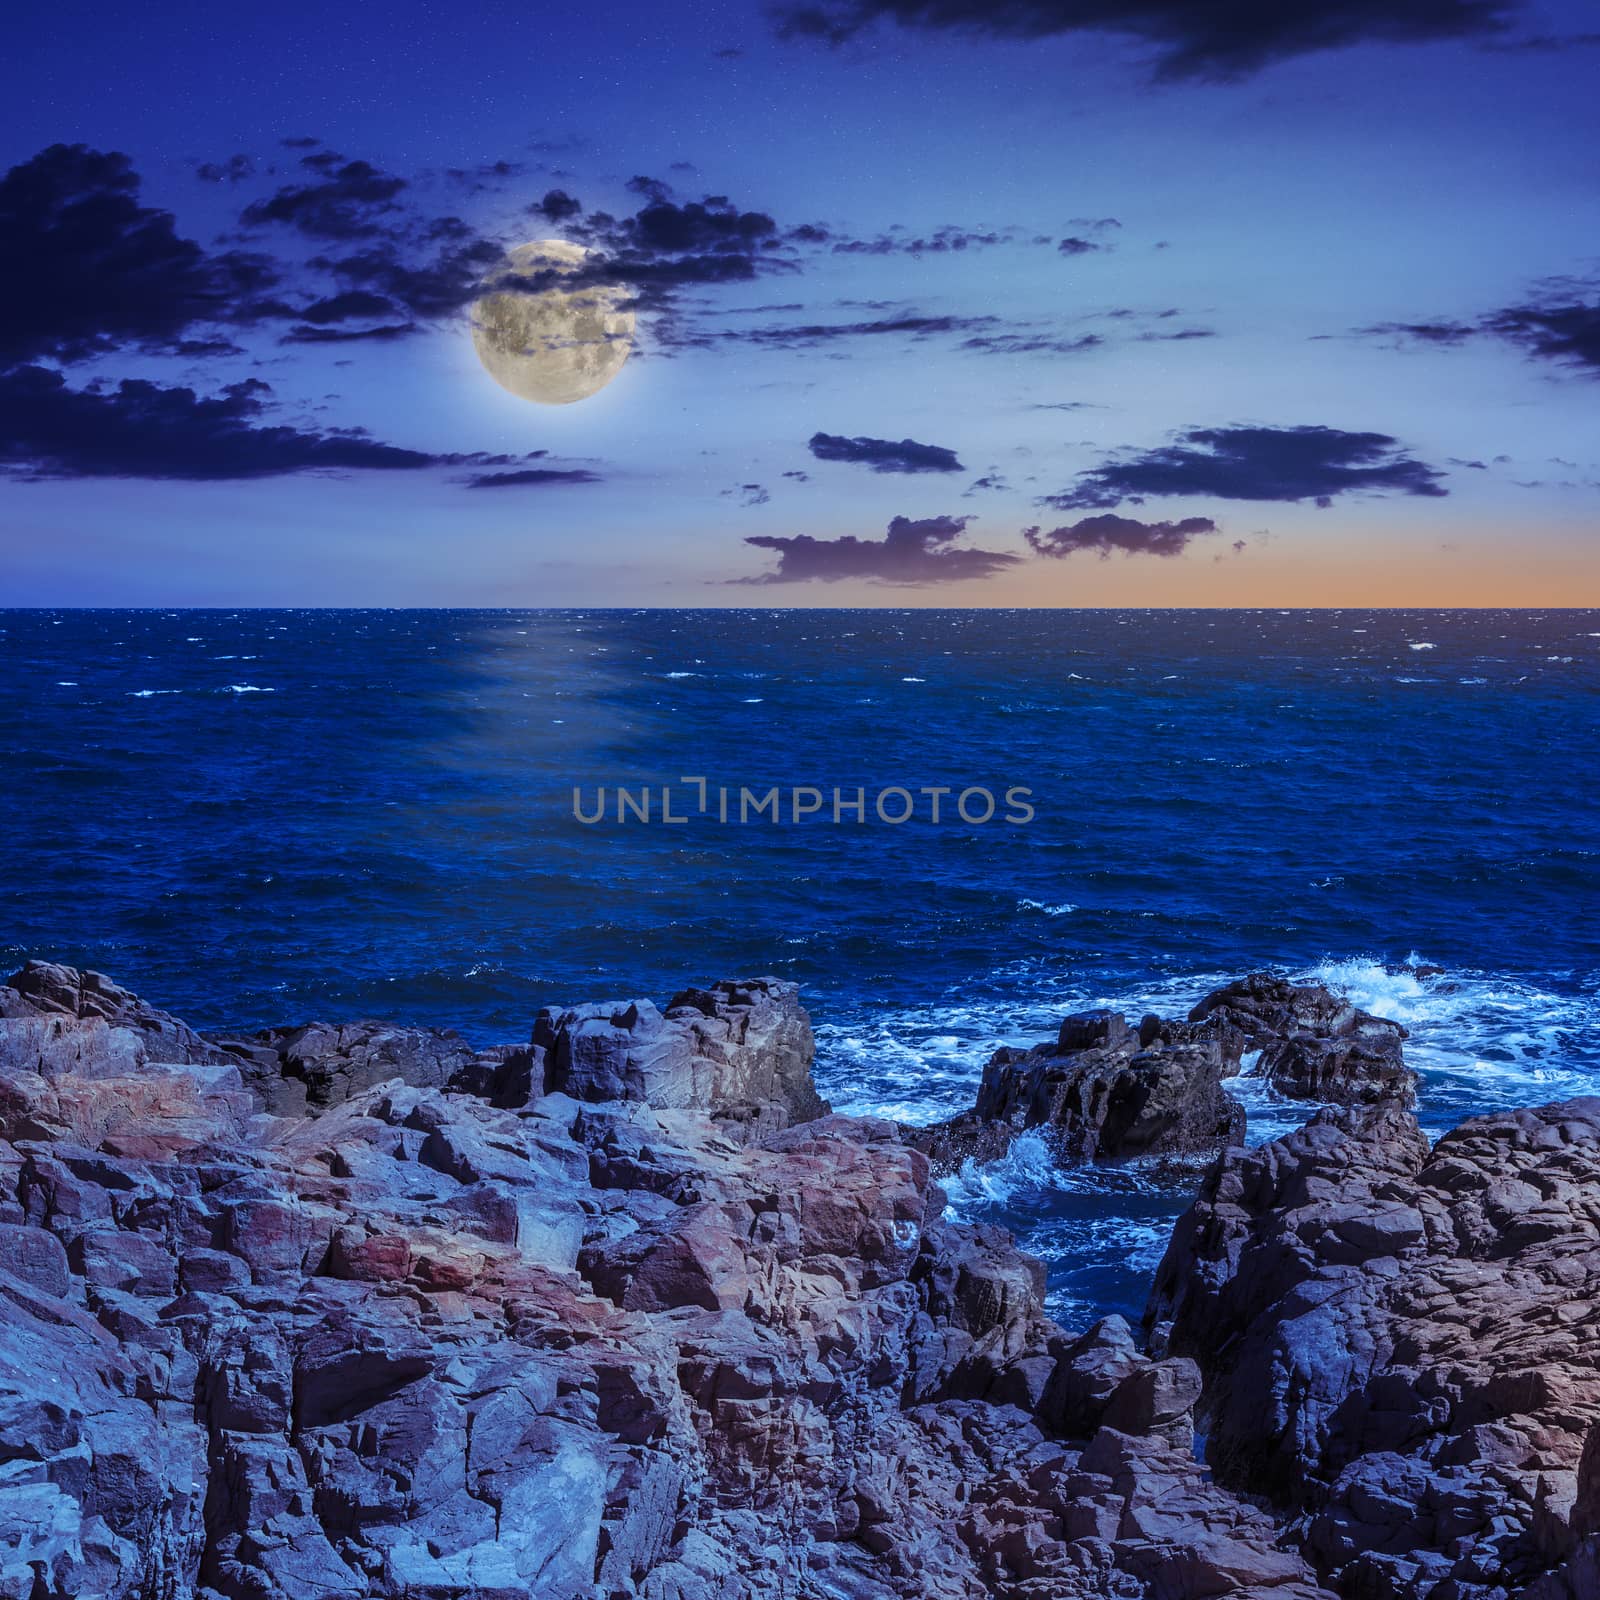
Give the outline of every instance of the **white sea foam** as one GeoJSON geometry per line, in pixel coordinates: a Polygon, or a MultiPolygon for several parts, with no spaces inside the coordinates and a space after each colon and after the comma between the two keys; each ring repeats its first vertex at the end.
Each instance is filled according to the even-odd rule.
{"type": "Polygon", "coordinates": [[[177,695],[186,692],[180,689],[144,689],[129,692],[131,698],[149,698],[161,695],[177,695]]]}
{"type": "Polygon", "coordinates": [[[1018,902],[1018,910],[1034,910],[1051,917],[1070,915],[1079,909],[1076,904],[1064,902],[1054,905],[1031,899],[1023,899],[1018,902]]]}
{"type": "MultiPolygon", "coordinates": [[[[1362,955],[1328,960],[1290,974],[1297,982],[1322,982],[1361,1008],[1407,1027],[1406,1057],[1421,1077],[1419,1117],[1434,1136],[1472,1115],[1600,1092],[1600,992],[1559,993],[1533,982],[1467,970],[1435,971],[1415,955],[1396,967],[1362,955]]],[[[924,1125],[971,1108],[986,1061],[1000,1045],[1026,1046],[1053,1037],[1063,1014],[1106,1005],[1135,1019],[1148,1012],[1181,1018],[1202,995],[1240,975],[1240,970],[1176,975],[1132,990],[1097,988],[1020,964],[997,975],[1014,999],[989,990],[982,1002],[951,998],[940,1004],[875,1011],[850,1025],[819,1023],[817,1069],[820,1085],[841,1111],[924,1125]]],[[[1302,1124],[1316,1109],[1306,1102],[1283,1100],[1248,1070],[1228,1086],[1246,1107],[1251,1145],[1279,1136],[1302,1124]]],[[[1016,1170],[982,1182],[1013,1183],[1016,1170]]]]}
{"type": "Polygon", "coordinates": [[[237,694],[260,693],[271,693],[276,692],[275,688],[258,686],[250,684],[234,684],[226,686],[222,692],[229,692],[237,694]]]}
{"type": "Polygon", "coordinates": [[[1410,642],[1407,647],[1413,651],[1428,651],[1437,648],[1435,643],[1423,641],[1421,642],[1410,642]]]}
{"type": "Polygon", "coordinates": [[[1367,956],[1326,962],[1298,976],[1327,984],[1363,1009],[1407,1027],[1406,1058],[1420,1075],[1419,1117],[1430,1131],[1439,1132],[1470,1115],[1600,1092],[1600,994],[1560,994],[1529,981],[1470,971],[1432,971],[1414,955],[1405,966],[1393,970],[1367,956]]]}

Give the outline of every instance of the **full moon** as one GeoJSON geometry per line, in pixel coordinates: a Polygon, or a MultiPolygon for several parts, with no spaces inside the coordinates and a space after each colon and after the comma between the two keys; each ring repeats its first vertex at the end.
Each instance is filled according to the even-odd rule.
{"type": "MultiPolygon", "coordinates": [[[[636,320],[621,286],[587,285],[570,291],[553,286],[524,293],[509,289],[486,294],[475,302],[471,316],[475,349],[485,369],[504,389],[526,400],[551,405],[569,404],[592,396],[614,379],[629,356],[636,320]]],[[[574,271],[595,253],[584,247],[562,240],[539,240],[513,248],[497,276],[531,279],[574,271]]]]}

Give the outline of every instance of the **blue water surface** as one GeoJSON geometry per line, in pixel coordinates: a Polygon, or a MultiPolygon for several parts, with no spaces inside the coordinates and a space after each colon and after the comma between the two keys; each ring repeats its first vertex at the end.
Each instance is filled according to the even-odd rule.
{"type": "MultiPolygon", "coordinates": [[[[819,1077],[838,1105],[924,1122],[966,1106],[991,1049],[1048,1035],[1063,1010],[1101,1003],[1178,1013],[1215,982],[1263,965],[1324,978],[1411,1027],[1430,1130],[1491,1107],[1552,1099],[1600,1085],[1600,819],[1600,613],[1329,611],[301,611],[0,611],[6,827],[0,833],[0,957],[47,956],[100,968],[202,1027],[372,1015],[455,1027],[480,1042],[521,1039],[540,1004],[672,991],[724,975],[771,971],[800,981],[819,1029],[819,1077]],[[896,827],[873,819],[870,798],[886,787],[1029,788],[1035,818],[1024,826],[916,818],[896,827]],[[718,822],[718,787],[865,789],[869,818],[718,822]],[[614,821],[617,787],[655,790],[652,823],[614,821]],[[587,827],[573,816],[574,787],[589,809],[605,787],[611,820],[587,827]],[[697,815],[687,774],[706,779],[712,811],[697,815]],[[658,821],[662,785],[688,823],[658,821]]],[[[1001,1168],[967,1172],[951,1186],[958,1212],[1008,1222],[1052,1265],[1053,1305],[1064,1316],[1137,1309],[1182,1191],[1139,1172],[1057,1174],[1027,1140],[1001,1168]]],[[[1255,1139],[1304,1117],[1245,1080],[1255,1139]]]]}

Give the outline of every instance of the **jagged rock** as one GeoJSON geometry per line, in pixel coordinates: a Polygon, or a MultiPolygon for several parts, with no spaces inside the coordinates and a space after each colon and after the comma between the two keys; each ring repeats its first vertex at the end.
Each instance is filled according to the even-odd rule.
{"type": "Polygon", "coordinates": [[[1349,1031],[1363,1014],[1345,998],[1318,984],[1298,985],[1278,974],[1260,971],[1234,981],[1208,994],[1190,1010],[1188,1021],[1234,1028],[1246,1041],[1253,1043],[1305,1034],[1322,1037],[1334,1037],[1349,1031]]]}
{"type": "Polygon", "coordinates": [[[22,1074],[46,1080],[68,1077],[78,1080],[118,1078],[140,1071],[147,1062],[208,1063],[227,1060],[184,1022],[152,1007],[99,973],[41,961],[29,961],[0,988],[0,1074],[22,1074]]]}
{"type": "Polygon", "coordinates": [[[58,1018],[101,1023],[144,1044],[143,1059],[176,1063],[221,1062],[226,1058],[186,1023],[150,1005],[100,973],[31,959],[0,988],[0,1019],[58,1018]]]}
{"type": "Polygon", "coordinates": [[[1262,1047],[1255,1070],[1282,1096],[1323,1104],[1355,1105],[1391,1101],[1408,1107],[1416,1101],[1417,1075],[1404,1061],[1399,1033],[1380,1032],[1372,1034],[1325,1038],[1300,1036],[1274,1041],[1262,1047]]]}
{"type": "Polygon", "coordinates": [[[938,1172],[955,1171],[966,1159],[989,1161],[1003,1155],[1018,1133],[1038,1129],[1060,1161],[1122,1160],[1133,1156],[1206,1154],[1243,1135],[1244,1112],[1222,1088],[1224,1075],[1237,1062],[1222,1031],[1147,1017],[1136,1032],[1121,1014],[1096,1010],[1066,1017],[1055,1041],[1025,1050],[1001,1048],[986,1065],[974,1110],[926,1129],[908,1130],[907,1138],[929,1153],[938,1172]]]}
{"type": "Polygon", "coordinates": [[[1148,1312],[1156,1348],[1195,1357],[1204,1372],[1211,1461],[1224,1482],[1268,1496],[1297,1513],[1305,1551],[1341,1594],[1494,1600],[1524,1593],[1546,1600],[1584,1595],[1595,1558],[1583,1541],[1600,1532],[1600,1445],[1593,1442],[1600,1405],[1600,1209],[1600,1099],[1468,1120],[1429,1149],[1412,1115],[1393,1104],[1322,1112],[1294,1135],[1250,1152],[1228,1151],[1173,1235],[1148,1312]]]}
{"type": "Polygon", "coordinates": [[[1328,1104],[1358,1104],[1392,1100],[1408,1105],[1415,1102],[1417,1079],[1403,1058],[1402,1042],[1408,1033],[1400,1024],[1367,1013],[1321,985],[1297,985],[1278,975],[1260,971],[1210,993],[1190,1011],[1189,1022],[1215,1028],[1237,1045],[1260,1050],[1255,1071],[1286,1097],[1328,1104]]]}
{"type": "MultiPolygon", "coordinates": [[[[543,1089],[590,1101],[639,1101],[661,1109],[706,1109],[758,1136],[824,1115],[828,1108],[815,1091],[810,1074],[814,1048],[809,1018],[799,1003],[795,984],[762,978],[685,991],[674,997],[663,1014],[648,1000],[541,1011],[533,1026],[532,1059],[543,1066],[543,1089]]],[[[517,1103],[506,1093],[501,1103],[517,1103]]]]}
{"type": "Polygon", "coordinates": [[[415,1087],[440,1089],[493,1071],[480,1054],[454,1031],[404,1028],[380,1022],[362,1021],[335,1025],[318,1023],[264,1030],[242,1038],[220,1034],[211,1035],[213,1044],[238,1064],[245,1082],[268,1113],[298,1117],[336,1105],[395,1077],[415,1087]]]}
{"type": "MultiPolygon", "coordinates": [[[[0,1064],[0,1597],[22,1600],[636,1600],[1042,1600],[1236,1595],[1246,1600],[1328,1600],[1268,1515],[1209,1482],[1189,1451],[1196,1369],[1180,1356],[1151,1361],[1116,1321],[1074,1340],[1042,1313],[1043,1272],[1000,1232],[947,1223],[927,1159],[886,1122],[826,1116],[808,1085],[809,1038],[791,991],[726,984],[649,1022],[590,1031],[545,1019],[552,1046],[569,1051],[564,1077],[513,1105],[394,1077],[365,1089],[335,1070],[314,1117],[262,1114],[232,1065],[59,1055],[50,1075],[0,1064]],[[594,1098],[615,1068],[620,1088],[703,1105],[594,1098]]],[[[534,1060],[505,1051],[467,1078],[496,1096],[534,1060]]],[[[80,1032],[113,1024],[62,1014],[80,1032]]]]}

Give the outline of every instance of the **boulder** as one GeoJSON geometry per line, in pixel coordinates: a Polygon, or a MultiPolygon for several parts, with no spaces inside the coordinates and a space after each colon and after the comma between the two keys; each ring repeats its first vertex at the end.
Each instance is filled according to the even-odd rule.
{"type": "MultiPolygon", "coordinates": [[[[999,1230],[950,1223],[926,1156],[883,1120],[829,1116],[809,1083],[810,1030],[790,988],[764,981],[696,991],[659,1013],[594,1006],[542,1017],[528,1052],[468,1052],[449,1036],[399,1029],[274,1030],[228,1047],[226,1065],[63,1054],[0,1067],[0,1597],[44,1600],[788,1600],[800,1595],[882,1600],[1024,1600],[1236,1595],[1243,1600],[1329,1600],[1271,1516],[1208,1480],[1191,1453],[1196,1366],[1180,1354],[1151,1360],[1116,1320],[1074,1338],[1043,1312],[1044,1271],[999,1230]],[[451,1088],[470,1054],[476,1094],[451,1088]]],[[[55,1012],[72,1029],[125,1025],[55,1012]]]]}
{"type": "Polygon", "coordinates": [[[974,1110],[926,1129],[908,1130],[907,1137],[930,1155],[938,1172],[955,1171],[967,1160],[989,1161],[1003,1155],[1016,1135],[1033,1129],[1042,1135],[1059,1161],[1073,1163],[1158,1155],[1181,1156],[1207,1155],[1243,1134],[1244,1112],[1223,1088],[1223,1078],[1236,1061],[1221,1030],[1147,1018],[1136,1031],[1120,1013],[1094,1011],[1072,1015],[1062,1021],[1056,1039],[1025,1050],[1003,1047],[986,1063],[974,1110]]]}
{"type": "Polygon", "coordinates": [[[641,1102],[659,1109],[702,1109],[757,1136],[824,1115],[828,1109],[814,1088],[810,1073],[814,1047],[810,1023],[794,985],[770,977],[683,991],[670,1001],[664,1014],[649,1000],[542,1010],[534,1024],[531,1056],[543,1066],[543,1089],[587,1101],[641,1102]]]}
{"type": "Polygon", "coordinates": [[[1561,1596],[1562,1576],[1591,1570],[1585,1540],[1600,1532],[1600,1444],[1592,1443],[1600,1408],[1600,1210],[1600,1099],[1585,1099],[1470,1120],[1429,1147],[1411,1114],[1394,1103],[1323,1111],[1297,1133],[1254,1151],[1228,1151],[1173,1234],[1146,1316],[1154,1350],[1193,1357],[1204,1373],[1210,1459],[1220,1479],[1294,1512],[1307,1556],[1341,1593],[1499,1600],[1524,1593],[1561,1596]]]}
{"type": "Polygon", "coordinates": [[[1408,1031],[1399,1024],[1364,1011],[1320,984],[1297,984],[1275,973],[1257,972],[1211,992],[1190,1011],[1189,1022],[1217,1029],[1233,1047],[1260,1051],[1255,1070],[1285,1097],[1322,1103],[1352,1105],[1392,1100],[1408,1106],[1415,1102],[1417,1079],[1403,1057],[1402,1043],[1408,1031]]]}
{"type": "Polygon", "coordinates": [[[245,1036],[213,1034],[212,1044],[238,1065],[244,1081],[264,1110],[276,1115],[303,1116],[335,1106],[379,1084],[396,1078],[414,1087],[440,1089],[476,1078],[484,1069],[479,1053],[452,1030],[406,1028],[369,1020],[334,1025],[319,1023],[269,1029],[245,1036]]]}
{"type": "Polygon", "coordinates": [[[0,987],[0,1019],[57,1018],[72,1022],[98,1022],[133,1036],[143,1044],[146,1059],[174,1063],[222,1062],[222,1054],[186,1023],[154,1007],[100,973],[38,960],[29,960],[0,987]]]}

